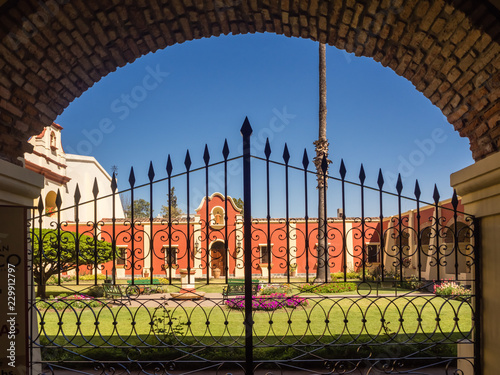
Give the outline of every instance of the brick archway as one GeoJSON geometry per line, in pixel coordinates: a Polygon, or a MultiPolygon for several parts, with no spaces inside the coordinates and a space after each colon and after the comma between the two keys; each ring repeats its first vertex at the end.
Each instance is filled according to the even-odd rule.
{"type": "Polygon", "coordinates": [[[360,56],[372,57],[408,80],[440,109],[461,136],[469,138],[474,159],[478,160],[498,151],[500,144],[500,49],[499,40],[500,11],[486,0],[307,0],[148,0],[133,2],[118,0],[112,2],[74,0],[22,1],[0,0],[0,157],[18,164],[17,157],[30,150],[27,138],[40,132],[43,126],[50,124],[72,101],[104,76],[143,55],[174,44],[200,38],[229,34],[268,32],[318,40],[360,56]]]}

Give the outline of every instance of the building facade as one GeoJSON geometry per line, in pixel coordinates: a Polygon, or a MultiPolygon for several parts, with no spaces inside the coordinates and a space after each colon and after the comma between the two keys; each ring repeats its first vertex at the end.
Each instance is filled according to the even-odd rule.
{"type": "MultiPolygon", "coordinates": [[[[277,218],[252,220],[252,273],[257,277],[285,277],[289,274],[294,275],[315,277],[318,264],[327,260],[331,273],[342,272],[364,272],[378,278],[384,270],[385,275],[421,278],[425,280],[450,279],[471,279],[471,267],[474,261],[472,230],[461,213],[462,207],[459,202],[457,210],[453,210],[452,201],[448,199],[437,206],[427,206],[398,215],[382,218],[353,218],[341,217],[329,218],[327,227],[328,243],[328,259],[318,259],[317,251],[318,219],[289,219],[277,218]]],[[[215,192],[208,199],[204,198],[193,215],[174,218],[169,223],[168,218],[140,219],[105,219],[99,222],[99,239],[112,243],[116,248],[115,259],[102,265],[98,271],[109,276],[115,273],[116,278],[158,277],[179,278],[178,269],[191,269],[198,278],[212,278],[217,268],[217,275],[240,278],[244,277],[244,261],[243,240],[245,233],[241,209],[236,206],[232,198],[215,192]]],[[[69,223],[65,230],[78,231],[74,223],[69,223]]],[[[79,273],[90,272],[85,267],[79,273]]]]}
{"type": "MultiPolygon", "coordinates": [[[[44,186],[39,197],[33,204],[38,206],[41,197],[45,215],[43,222],[43,227],[49,227],[50,222],[54,220],[57,209],[57,196],[59,192],[62,201],[61,210],[61,221],[74,220],[74,211],[69,208],[75,206],[75,194],[77,185],[80,193],[80,203],[94,200],[94,186],[97,186],[99,203],[95,210],[93,205],[81,204],[79,210],[79,221],[93,221],[97,218],[113,216],[113,208],[111,196],[112,192],[111,185],[112,178],[94,157],[80,155],[68,154],[64,151],[61,138],[63,128],[54,122],[43,130],[39,135],[32,137],[28,142],[33,145],[33,152],[24,154],[25,168],[44,176],[44,186]]],[[[120,199],[115,202],[115,217],[123,218],[124,214],[120,199]]]]}

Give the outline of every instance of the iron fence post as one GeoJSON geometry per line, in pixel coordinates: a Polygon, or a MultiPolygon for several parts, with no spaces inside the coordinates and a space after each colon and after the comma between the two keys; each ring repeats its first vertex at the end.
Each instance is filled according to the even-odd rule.
{"type": "Polygon", "coordinates": [[[245,285],[245,356],[246,360],[245,367],[245,373],[248,375],[253,374],[253,330],[252,307],[252,251],[251,228],[251,165],[250,142],[250,137],[253,132],[247,117],[240,131],[243,137],[243,169],[244,223],[244,263],[245,285]]]}

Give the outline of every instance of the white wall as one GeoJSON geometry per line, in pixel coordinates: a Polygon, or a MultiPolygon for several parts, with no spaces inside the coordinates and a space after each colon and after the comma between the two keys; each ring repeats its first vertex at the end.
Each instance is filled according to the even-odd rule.
{"type": "MultiPolygon", "coordinates": [[[[111,185],[111,177],[97,161],[94,157],[66,154],[67,175],[73,177],[67,185],[69,191],[68,196],[72,206],[74,201],[74,194],[78,183],[81,196],[79,212],[80,221],[94,221],[94,203],[81,204],[94,199],[93,190],[95,180],[97,180],[98,191],[98,198],[110,196],[97,201],[97,219],[100,220],[104,218],[112,218],[112,203],[113,201],[111,185]]],[[[116,194],[115,201],[115,218],[124,218],[123,208],[118,194],[116,194]]]]}
{"type": "MultiPolygon", "coordinates": [[[[112,194],[111,185],[111,177],[94,157],[66,154],[62,148],[61,135],[62,127],[56,124],[47,127],[40,135],[33,137],[28,141],[34,146],[34,153],[25,154],[26,167],[44,175],[44,186],[41,193],[45,210],[47,208],[46,197],[51,191],[55,193],[60,192],[62,200],[61,221],[74,221],[75,217],[74,200],[75,191],[78,183],[81,196],[79,211],[79,220],[82,224],[88,221],[100,220],[104,218],[111,218],[113,214],[111,197],[98,200],[97,209],[97,215],[94,214],[94,203],[82,204],[94,199],[93,192],[94,180],[97,179],[98,191],[98,198],[107,196],[112,194]]],[[[118,194],[115,200],[115,218],[124,218],[124,213],[118,194]]],[[[57,219],[57,215],[43,217],[43,227],[56,227],[50,224],[57,219]]],[[[33,205],[38,206],[38,198],[33,205]]]]}

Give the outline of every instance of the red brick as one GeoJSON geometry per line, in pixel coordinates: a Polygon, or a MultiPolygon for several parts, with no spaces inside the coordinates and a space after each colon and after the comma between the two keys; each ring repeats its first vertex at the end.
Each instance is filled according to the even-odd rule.
{"type": "Polygon", "coordinates": [[[1,97],[6,100],[9,100],[11,96],[11,95],[10,91],[6,88],[4,86],[0,85],[0,97],[1,97]]]}

